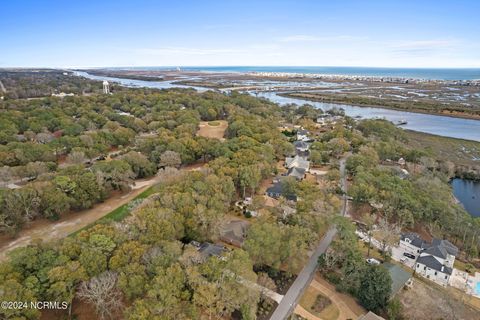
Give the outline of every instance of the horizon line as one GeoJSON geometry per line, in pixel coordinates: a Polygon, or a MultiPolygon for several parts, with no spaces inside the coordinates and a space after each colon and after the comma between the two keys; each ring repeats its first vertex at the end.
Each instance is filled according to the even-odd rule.
{"type": "Polygon", "coordinates": [[[224,68],[229,67],[242,68],[253,68],[257,67],[264,68],[273,68],[277,67],[286,68],[363,68],[386,69],[459,69],[480,69],[480,66],[474,67],[457,66],[453,67],[419,67],[387,66],[370,66],[348,65],[148,65],[138,66],[130,65],[132,66],[125,65],[123,66],[0,66],[0,69],[102,69],[113,68],[117,69],[128,68],[197,68],[224,68]]]}

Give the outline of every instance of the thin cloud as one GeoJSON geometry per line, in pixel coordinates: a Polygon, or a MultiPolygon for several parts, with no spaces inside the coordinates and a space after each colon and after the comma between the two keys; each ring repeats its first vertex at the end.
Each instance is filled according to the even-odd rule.
{"type": "Polygon", "coordinates": [[[444,51],[449,50],[454,48],[458,45],[459,41],[458,40],[442,39],[436,40],[426,40],[406,41],[395,43],[390,45],[391,51],[399,53],[415,53],[420,54],[440,51],[444,51]]]}
{"type": "Polygon", "coordinates": [[[406,41],[395,43],[390,45],[390,49],[395,55],[400,56],[406,55],[412,57],[412,56],[423,57],[429,57],[450,54],[454,52],[459,43],[459,40],[443,39],[432,40],[424,40],[406,41]]]}
{"type": "Polygon", "coordinates": [[[242,53],[243,50],[234,49],[216,48],[200,48],[178,47],[165,47],[161,48],[141,48],[133,50],[137,53],[151,55],[202,55],[223,54],[235,54],[242,53]]]}
{"type": "Polygon", "coordinates": [[[286,36],[278,39],[279,42],[308,42],[331,41],[350,41],[365,40],[368,38],[366,37],[360,37],[347,35],[327,36],[302,35],[289,35],[291,36],[286,36]]]}

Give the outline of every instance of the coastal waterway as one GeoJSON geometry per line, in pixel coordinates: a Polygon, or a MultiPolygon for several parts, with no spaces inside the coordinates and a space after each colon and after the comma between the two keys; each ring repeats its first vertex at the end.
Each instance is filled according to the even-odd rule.
{"type": "MultiPolygon", "coordinates": [[[[400,121],[406,121],[407,123],[401,127],[412,130],[442,136],[475,141],[480,141],[480,120],[475,120],[410,112],[374,107],[367,107],[350,105],[308,101],[302,99],[280,96],[280,92],[268,91],[254,93],[260,98],[265,98],[271,101],[281,104],[285,104],[294,103],[300,105],[307,103],[325,111],[334,108],[342,108],[348,116],[368,119],[377,118],[385,119],[396,123],[400,121]]],[[[75,71],[75,75],[95,80],[101,81],[105,80],[129,87],[144,87],[160,89],[179,88],[192,88],[201,92],[209,90],[208,88],[183,85],[178,84],[173,81],[146,81],[104,76],[97,76],[81,71],[75,71]]]]}
{"type": "Polygon", "coordinates": [[[451,185],[455,196],[465,208],[465,210],[475,217],[480,217],[480,181],[465,180],[465,179],[456,178],[452,180],[451,185]]]}

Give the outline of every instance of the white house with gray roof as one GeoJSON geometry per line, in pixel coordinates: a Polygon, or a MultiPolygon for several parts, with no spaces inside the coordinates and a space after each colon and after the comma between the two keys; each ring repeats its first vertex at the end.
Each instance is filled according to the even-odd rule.
{"type": "Polygon", "coordinates": [[[308,143],[304,141],[294,141],[293,144],[297,152],[304,152],[308,151],[310,146],[309,143],[308,143]]]}
{"type": "Polygon", "coordinates": [[[420,252],[427,248],[428,247],[428,243],[419,236],[418,234],[410,232],[411,233],[403,233],[400,238],[399,246],[406,252],[412,254],[417,258],[420,253],[420,252]]]}
{"type": "Polygon", "coordinates": [[[297,180],[302,180],[305,178],[306,174],[306,170],[303,168],[295,167],[293,167],[289,169],[287,173],[287,176],[291,176],[295,178],[297,180]]]}
{"type": "Polygon", "coordinates": [[[310,167],[310,161],[307,160],[303,157],[297,155],[294,157],[287,157],[285,161],[285,167],[288,169],[295,168],[293,167],[304,169],[307,173],[310,167]]]}
{"type": "Polygon", "coordinates": [[[447,240],[438,239],[434,239],[430,245],[420,253],[416,261],[415,268],[416,273],[443,286],[447,286],[449,283],[453,268],[456,255],[458,254],[458,248],[447,240]]]}

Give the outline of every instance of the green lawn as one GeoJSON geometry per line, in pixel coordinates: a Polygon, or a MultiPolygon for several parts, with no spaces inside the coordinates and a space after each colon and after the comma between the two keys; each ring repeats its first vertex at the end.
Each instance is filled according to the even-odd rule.
{"type": "Polygon", "coordinates": [[[99,223],[110,221],[120,221],[124,219],[129,213],[128,209],[128,205],[132,202],[138,199],[143,199],[149,196],[154,193],[154,187],[150,187],[139,194],[133,199],[127,203],[113,210],[103,217],[92,223],[80,229],[69,235],[70,236],[74,236],[83,230],[85,230],[99,223]]]}
{"type": "Polygon", "coordinates": [[[220,122],[218,121],[212,121],[208,122],[208,125],[211,126],[219,126],[220,124],[220,122]]]}

